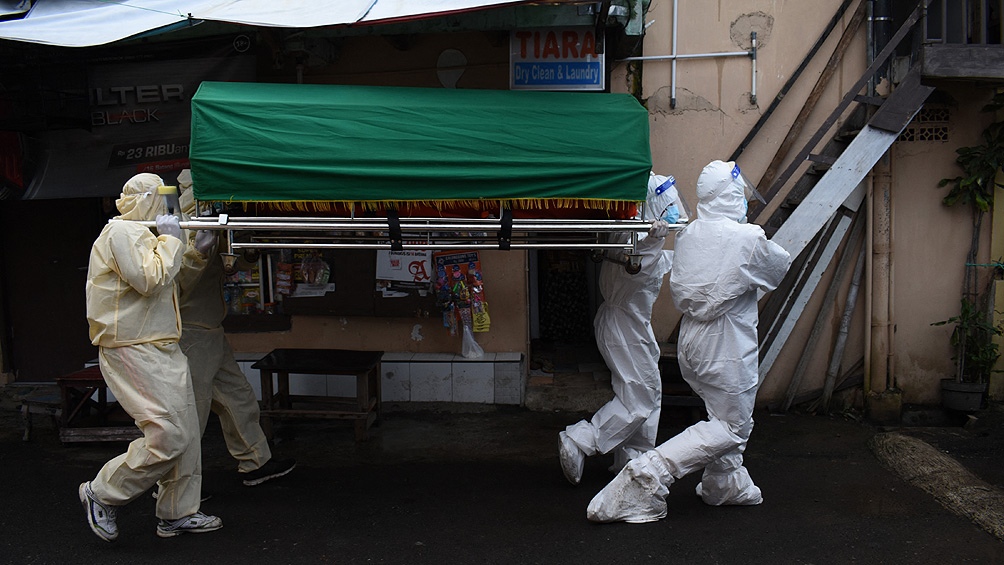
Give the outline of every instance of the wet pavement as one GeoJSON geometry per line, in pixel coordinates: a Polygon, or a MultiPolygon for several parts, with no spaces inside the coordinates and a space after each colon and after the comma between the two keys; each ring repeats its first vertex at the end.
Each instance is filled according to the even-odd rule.
{"type": "MultiPolygon", "coordinates": [[[[588,413],[448,405],[388,405],[369,442],[355,443],[350,423],[294,420],[277,427],[276,456],[295,456],[299,466],[288,476],[253,488],[240,484],[214,419],[204,441],[204,510],[224,519],[222,531],[162,540],[155,535],[154,501],[147,495],[119,510],[119,541],[106,544],[89,531],[76,494],[77,484],[92,477],[106,460],[123,451],[124,444],[61,444],[52,426],[38,416],[31,441],[23,442],[20,419],[12,409],[0,412],[0,470],[4,478],[4,511],[0,513],[0,563],[180,564],[185,563],[386,563],[415,564],[766,563],[1004,563],[1004,543],[972,518],[952,511],[873,452],[875,438],[916,438],[973,472],[986,495],[998,494],[1004,485],[1004,410],[994,406],[964,428],[961,420],[913,421],[909,427],[880,428],[853,415],[760,414],[747,451],[747,466],[765,496],[761,506],[716,508],[704,505],[693,492],[699,476],[685,477],[670,488],[668,517],[656,523],[596,525],[585,520],[585,506],[610,478],[611,456],[589,457],[581,486],[567,484],[557,461],[557,432],[588,413]]],[[[691,423],[691,410],[664,409],[660,442],[691,423]]]]}

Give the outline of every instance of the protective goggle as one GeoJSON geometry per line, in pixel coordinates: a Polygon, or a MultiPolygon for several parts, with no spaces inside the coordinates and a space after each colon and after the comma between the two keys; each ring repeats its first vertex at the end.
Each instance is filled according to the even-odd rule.
{"type": "Polygon", "coordinates": [[[739,184],[743,187],[745,199],[748,201],[758,200],[761,204],[766,204],[766,201],[762,195],[758,192],[753,183],[749,181],[741,171],[737,164],[733,163],[731,174],[734,182],[739,184]]]}

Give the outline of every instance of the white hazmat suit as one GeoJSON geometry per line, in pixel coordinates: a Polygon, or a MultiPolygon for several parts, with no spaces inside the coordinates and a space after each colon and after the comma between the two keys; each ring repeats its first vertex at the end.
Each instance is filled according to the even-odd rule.
{"type": "Polygon", "coordinates": [[[743,463],[743,452],[753,427],[752,415],[758,385],[757,292],[774,290],[782,280],[791,262],[787,251],[767,239],[761,227],[744,223],[747,206],[742,179],[733,163],[714,161],[704,168],[697,182],[698,209],[697,219],[677,234],[670,286],[675,305],[683,312],[678,348],[679,362],[683,377],[705,403],[709,419],[693,425],[666,442],[630,461],[611,483],[593,498],[587,509],[587,519],[598,522],[649,522],[666,516],[665,496],[674,480],[703,468],[703,478],[696,491],[710,505],[754,505],[762,502],[760,490],[753,483],[743,463]]]}
{"type": "Polygon", "coordinates": [[[107,462],[93,480],[80,486],[80,497],[88,511],[88,521],[97,535],[111,542],[117,535],[113,508],[131,502],[159,481],[162,495],[157,499],[156,516],[162,520],[157,532],[163,536],[177,535],[178,520],[189,519],[185,529],[190,529],[192,517],[205,532],[223,525],[217,518],[200,514],[201,458],[195,402],[186,359],[178,344],[181,328],[175,279],[181,269],[185,249],[176,217],[167,216],[158,188],[164,182],[156,175],[145,173],[130,178],[116,203],[122,220],[157,220],[160,235],[133,221],[109,221],[92,246],[86,284],[86,308],[91,342],[99,347],[99,362],[106,384],[126,412],[133,417],[144,436],[131,442],[126,452],[107,462]]]}
{"type": "MultiPolygon", "coordinates": [[[[614,398],[598,410],[589,421],[584,420],[569,426],[559,434],[559,457],[564,475],[573,484],[579,484],[586,456],[614,451],[616,470],[633,457],[654,447],[661,409],[662,384],[659,366],[660,350],[650,322],[654,303],[658,297],[664,278],[672,266],[672,252],[662,249],[670,227],[662,218],[671,211],[674,221],[680,217],[675,203],[679,200],[672,177],[652,175],[645,210],[645,220],[656,220],[648,235],[638,243],[637,250],[641,257],[641,272],[629,274],[621,263],[612,261],[604,262],[600,269],[599,288],[604,300],[593,319],[597,346],[611,374],[614,398]]],[[[624,253],[617,251],[612,260],[624,259],[624,253]]],[[[617,237],[627,238],[629,234],[621,234],[617,237]]]]}

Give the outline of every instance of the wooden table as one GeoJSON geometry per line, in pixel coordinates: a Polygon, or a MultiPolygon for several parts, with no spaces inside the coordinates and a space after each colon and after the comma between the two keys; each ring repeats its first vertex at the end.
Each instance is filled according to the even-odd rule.
{"type": "Polygon", "coordinates": [[[109,402],[107,396],[107,387],[99,366],[93,366],[55,379],[60,391],[61,406],[59,435],[62,442],[130,441],[141,436],[142,432],[136,427],[131,418],[114,402],[109,402]],[[97,399],[93,398],[97,392],[97,399]]]}
{"type": "Polygon", "coordinates": [[[354,420],[356,441],[368,439],[368,430],[376,420],[380,407],[380,364],[383,351],[362,351],[331,349],[276,349],[251,366],[260,371],[262,400],[261,420],[263,429],[269,439],[273,437],[272,420],[280,418],[313,418],[354,420]],[[290,394],[289,377],[290,373],[305,375],[354,375],[356,379],[356,397],[297,395],[290,394]],[[273,392],[273,375],[277,376],[277,387],[273,392]]]}

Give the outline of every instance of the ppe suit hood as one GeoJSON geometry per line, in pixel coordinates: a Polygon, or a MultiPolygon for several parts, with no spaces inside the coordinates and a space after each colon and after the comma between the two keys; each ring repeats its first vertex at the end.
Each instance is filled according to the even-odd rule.
{"type": "Polygon", "coordinates": [[[181,211],[185,216],[190,217],[194,216],[196,210],[194,197],[191,190],[184,190],[179,196],[179,200],[181,211]]]}
{"type": "Polygon", "coordinates": [[[194,195],[192,191],[192,182],[190,169],[183,169],[178,175],[177,179],[178,187],[180,192],[179,197],[179,203],[183,214],[190,217],[195,215],[195,202],[194,195]]]}
{"type": "MultiPolygon", "coordinates": [[[[670,206],[676,204],[678,209],[681,208],[679,204],[679,198],[675,183],[675,178],[671,176],[664,176],[651,173],[648,184],[648,191],[646,201],[645,211],[643,219],[646,221],[654,221],[662,218],[663,212],[670,206]]],[[[681,209],[679,214],[684,215],[681,209]]]]}
{"type": "Polygon", "coordinates": [[[717,160],[711,162],[704,168],[699,176],[696,187],[696,191],[698,199],[698,217],[706,220],[728,218],[739,222],[745,217],[747,209],[743,185],[735,180],[731,174],[736,164],[717,160]]]}
{"type": "Polygon", "coordinates": [[[158,193],[158,188],[164,184],[162,179],[157,175],[149,173],[142,173],[134,176],[125,183],[121,196],[115,203],[120,213],[120,218],[125,220],[146,221],[153,220],[159,215],[165,214],[167,210],[162,198],[158,193]]]}

